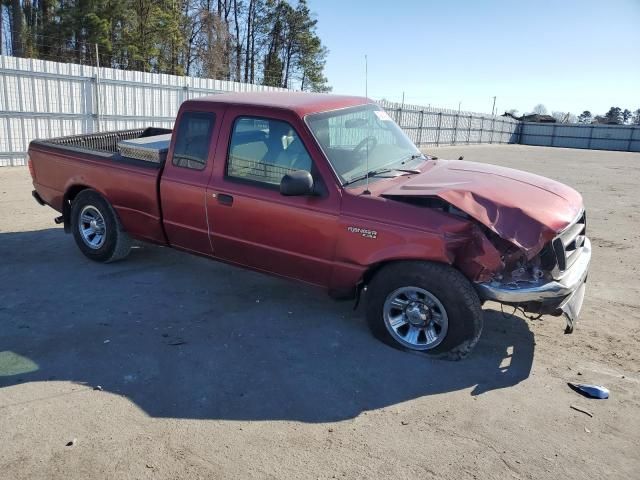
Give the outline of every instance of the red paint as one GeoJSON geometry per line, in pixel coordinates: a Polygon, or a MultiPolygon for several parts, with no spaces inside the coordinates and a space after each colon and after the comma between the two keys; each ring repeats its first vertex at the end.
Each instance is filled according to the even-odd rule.
{"type": "Polygon", "coordinates": [[[315,94],[274,92],[219,95],[185,102],[180,109],[177,125],[184,111],[206,111],[216,113],[215,131],[212,136],[209,161],[204,171],[190,170],[172,165],[173,140],[163,170],[156,170],[114,162],[96,155],[32,144],[29,150],[33,167],[34,186],[42,198],[56,210],[62,211],[64,195],[71,189],[85,187],[96,189],[114,206],[126,230],[135,238],[165,244],[249,268],[310,283],[338,292],[351,292],[368,268],[384,262],[401,259],[431,260],[455,265],[471,279],[484,279],[503,267],[500,253],[475,222],[455,215],[394,200],[398,197],[437,196],[455,206],[518,247],[531,256],[576,216],[582,207],[581,196],[570,188],[542,177],[514,170],[462,161],[429,160],[423,164],[421,174],[377,180],[370,185],[371,194],[363,194],[364,188],[342,188],[303,119],[307,114],[371,103],[365,98],[315,94]],[[288,121],[296,130],[312,158],[317,169],[316,182],[322,182],[327,189],[324,196],[284,197],[276,190],[231,180],[224,176],[229,139],[235,118],[241,115],[263,116],[288,121]],[[220,194],[233,196],[233,206],[222,205],[218,200],[220,194]],[[375,230],[375,239],[364,236],[355,229],[375,230]]]}

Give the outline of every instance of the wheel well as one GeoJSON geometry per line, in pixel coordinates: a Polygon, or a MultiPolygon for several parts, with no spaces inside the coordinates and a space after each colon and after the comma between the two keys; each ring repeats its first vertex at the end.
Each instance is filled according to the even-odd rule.
{"type": "Polygon", "coordinates": [[[422,258],[403,258],[399,259],[394,259],[382,261],[378,263],[370,265],[363,275],[359,284],[363,286],[366,286],[378,272],[387,266],[392,264],[399,263],[421,262],[440,263],[458,270],[454,265],[445,262],[441,262],[434,260],[430,260],[422,258]]]}
{"type": "Polygon", "coordinates": [[[65,193],[63,200],[63,209],[64,229],[66,233],[69,233],[71,228],[70,223],[71,207],[71,203],[81,191],[91,188],[84,185],[74,185],[69,187],[65,193]]]}

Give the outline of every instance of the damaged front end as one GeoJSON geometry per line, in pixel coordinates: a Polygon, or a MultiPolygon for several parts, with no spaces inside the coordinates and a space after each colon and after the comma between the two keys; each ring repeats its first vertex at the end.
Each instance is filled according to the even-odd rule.
{"type": "Polygon", "coordinates": [[[540,252],[529,260],[525,254],[503,255],[505,266],[502,271],[494,273],[491,279],[474,283],[482,300],[490,300],[517,307],[528,313],[543,315],[564,316],[566,321],[565,333],[571,333],[582,307],[591,256],[591,244],[586,235],[586,217],[583,211],[578,218],[546,244],[540,252]]]}
{"type": "Polygon", "coordinates": [[[586,215],[582,209],[577,217],[558,233],[546,228],[522,215],[514,215],[515,209],[508,210],[512,217],[507,219],[507,211],[497,208],[495,216],[503,223],[496,228],[497,222],[482,221],[439,197],[393,196],[394,200],[443,212],[469,221],[464,231],[450,237],[451,262],[472,281],[482,301],[493,301],[518,308],[527,313],[540,316],[545,315],[564,316],[566,323],[565,333],[572,333],[583,303],[586,282],[591,256],[591,244],[586,235],[586,215]],[[523,231],[530,238],[539,238],[538,246],[528,243],[528,248],[523,245],[523,231]],[[538,229],[532,236],[531,232],[534,228],[538,229]]]}
{"type": "Polygon", "coordinates": [[[463,236],[449,239],[448,244],[452,252],[452,263],[473,282],[482,301],[490,300],[517,307],[531,314],[564,316],[567,321],[566,333],[571,332],[581,309],[591,255],[591,246],[586,234],[586,219],[581,195],[570,187],[546,178],[520,171],[492,165],[461,161],[430,161],[421,174],[386,188],[380,193],[384,197],[418,206],[434,209],[469,221],[463,236]]]}

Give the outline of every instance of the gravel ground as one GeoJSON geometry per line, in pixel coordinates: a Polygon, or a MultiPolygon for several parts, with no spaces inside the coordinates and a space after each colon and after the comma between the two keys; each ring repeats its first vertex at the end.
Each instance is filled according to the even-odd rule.
{"type": "Polygon", "coordinates": [[[545,175],[572,185],[585,195],[594,256],[583,314],[574,335],[563,335],[563,322],[555,317],[536,322],[500,312],[496,305],[485,305],[485,331],[473,355],[462,362],[435,361],[396,351],[371,338],[360,311],[353,312],[351,302],[337,303],[313,289],[159,247],[141,246],[126,261],[110,265],[93,264],[79,253],[71,237],[53,224],[54,211],[38,206],[32,199],[27,168],[0,168],[0,479],[175,478],[410,478],[481,479],[637,478],[640,467],[640,287],[638,267],[640,260],[640,154],[517,146],[472,146],[428,149],[434,155],[507,165],[545,175]],[[603,384],[612,391],[610,400],[587,400],[568,389],[567,380],[603,384]],[[592,417],[571,408],[572,404],[590,411],[592,417]]]}

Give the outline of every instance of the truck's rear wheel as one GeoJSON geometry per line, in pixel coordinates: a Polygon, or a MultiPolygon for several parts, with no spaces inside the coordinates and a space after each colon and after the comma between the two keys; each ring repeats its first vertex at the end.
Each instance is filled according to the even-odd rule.
{"type": "Polygon", "coordinates": [[[131,247],[131,239],[123,229],[115,212],[111,206],[100,194],[93,190],[83,190],[72,201],[70,218],[73,235],[79,248],[85,256],[92,260],[105,263],[119,260],[127,256],[131,247]]]}
{"type": "Polygon", "coordinates": [[[470,282],[459,272],[453,268],[443,264],[415,261],[391,263],[377,272],[368,286],[366,315],[369,326],[376,337],[393,347],[451,359],[460,359],[469,354],[479,339],[482,329],[482,313],[480,301],[470,282]]]}

